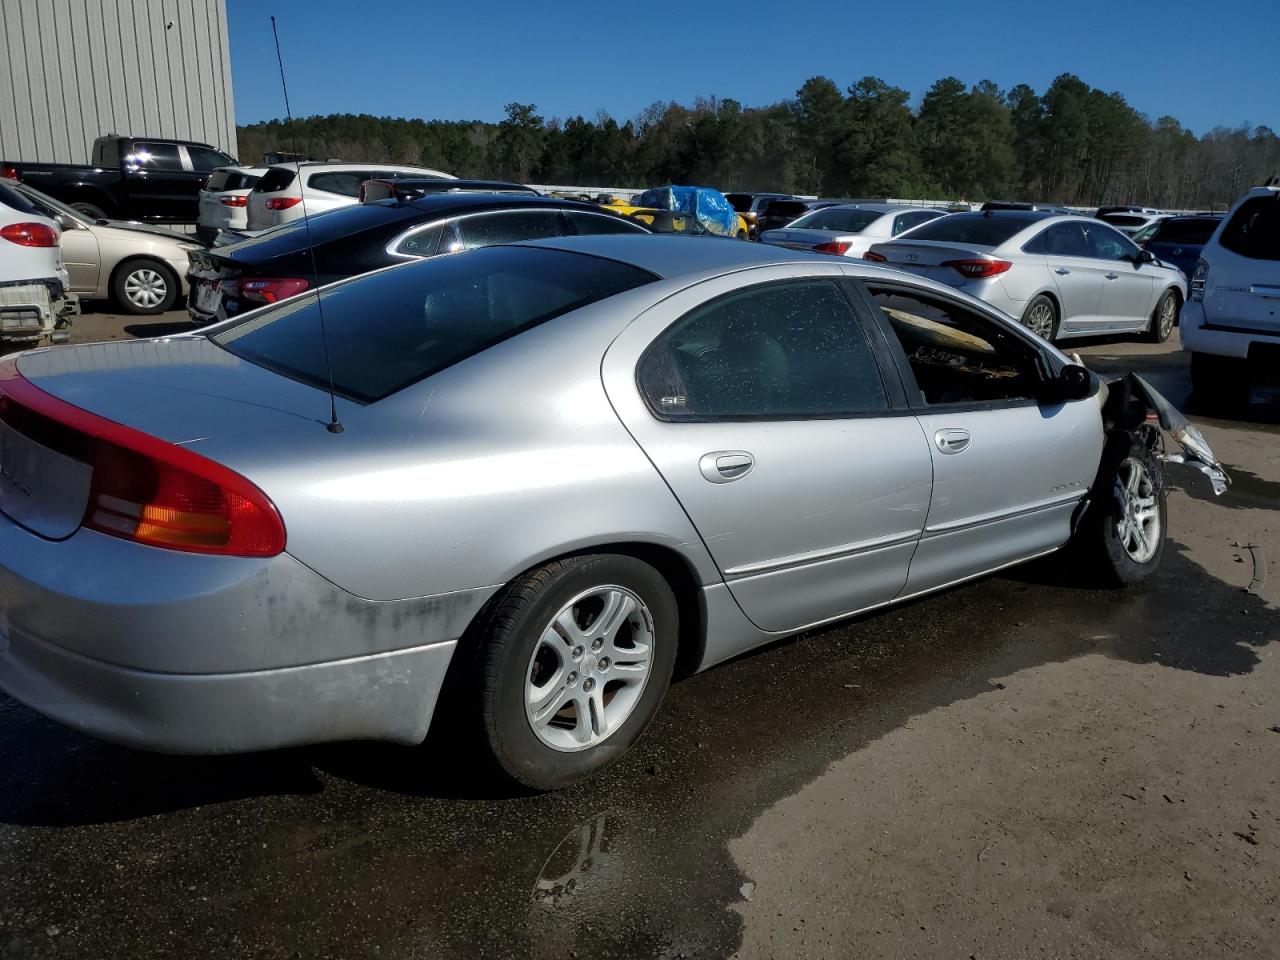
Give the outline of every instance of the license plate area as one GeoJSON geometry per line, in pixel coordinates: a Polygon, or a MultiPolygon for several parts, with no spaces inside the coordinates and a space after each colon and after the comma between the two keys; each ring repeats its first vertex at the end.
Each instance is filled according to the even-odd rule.
{"type": "Polygon", "coordinates": [[[211,314],[216,312],[221,298],[221,291],[219,285],[214,281],[199,281],[195,294],[195,305],[198,310],[211,314]]]}
{"type": "Polygon", "coordinates": [[[75,533],[84,517],[92,480],[92,466],[47,447],[15,430],[6,423],[0,422],[0,511],[20,525],[38,535],[50,539],[63,539],[75,533]]]}

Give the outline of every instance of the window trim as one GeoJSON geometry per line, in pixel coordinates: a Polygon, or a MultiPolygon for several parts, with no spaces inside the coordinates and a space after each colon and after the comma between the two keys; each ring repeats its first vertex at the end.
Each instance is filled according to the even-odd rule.
{"type": "Polygon", "coordinates": [[[848,288],[848,278],[832,275],[810,275],[764,280],[739,286],[698,303],[674,318],[652,337],[634,363],[633,383],[646,410],[657,421],[675,424],[702,423],[766,423],[864,419],[913,415],[893,379],[886,375],[885,358],[874,336],[870,333],[848,288]],[[839,293],[864,339],[883,387],[886,400],[886,407],[844,412],[800,414],[728,414],[712,415],[700,414],[672,416],[664,413],[653,404],[642,380],[642,369],[661,339],[693,313],[704,309],[721,301],[753,289],[795,283],[829,283],[839,293]]]}
{"type": "Polygon", "coordinates": [[[1043,382],[1055,374],[1061,364],[1032,339],[1030,333],[1016,323],[1007,322],[990,311],[981,309],[940,292],[892,279],[887,280],[859,278],[850,278],[850,285],[858,290],[865,309],[871,314],[887,343],[905,392],[906,403],[914,415],[941,413],[945,414],[1007,409],[1042,405],[1036,398],[1010,398],[1001,400],[971,401],[931,404],[923,400],[917,380],[897,335],[872,295],[871,287],[886,288],[911,296],[935,299],[955,308],[979,315],[1024,343],[1036,358],[1036,372],[1043,382]]]}

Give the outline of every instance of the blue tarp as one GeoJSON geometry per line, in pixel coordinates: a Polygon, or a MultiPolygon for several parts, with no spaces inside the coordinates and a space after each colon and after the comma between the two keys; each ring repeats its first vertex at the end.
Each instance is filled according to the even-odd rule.
{"type": "Polygon", "coordinates": [[[670,210],[693,216],[708,232],[731,237],[736,236],[739,229],[737,213],[723,194],[714,189],[701,187],[668,186],[645,191],[638,196],[634,202],[636,206],[670,210]]]}

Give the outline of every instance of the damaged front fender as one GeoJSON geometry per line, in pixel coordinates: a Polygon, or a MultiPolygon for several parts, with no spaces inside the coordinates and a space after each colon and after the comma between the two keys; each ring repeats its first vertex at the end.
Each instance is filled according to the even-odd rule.
{"type": "Polygon", "coordinates": [[[1209,480],[1216,496],[1223,494],[1231,482],[1230,478],[1217,460],[1202,434],[1190,421],[1142,376],[1130,373],[1123,380],[1112,383],[1112,390],[1119,383],[1123,383],[1125,390],[1129,395],[1145,401],[1147,406],[1154,411],[1161,427],[1182,448],[1180,453],[1158,453],[1159,458],[1167,462],[1185,464],[1202,472],[1209,480]]]}

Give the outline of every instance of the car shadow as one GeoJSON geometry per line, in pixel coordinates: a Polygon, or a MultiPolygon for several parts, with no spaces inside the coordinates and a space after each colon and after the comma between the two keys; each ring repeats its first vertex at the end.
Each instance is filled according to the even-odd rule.
{"type": "Polygon", "coordinates": [[[123,331],[132,337],[142,339],[192,333],[197,329],[195,325],[187,321],[174,321],[166,319],[157,319],[152,321],[138,320],[124,326],[123,331]]]}

